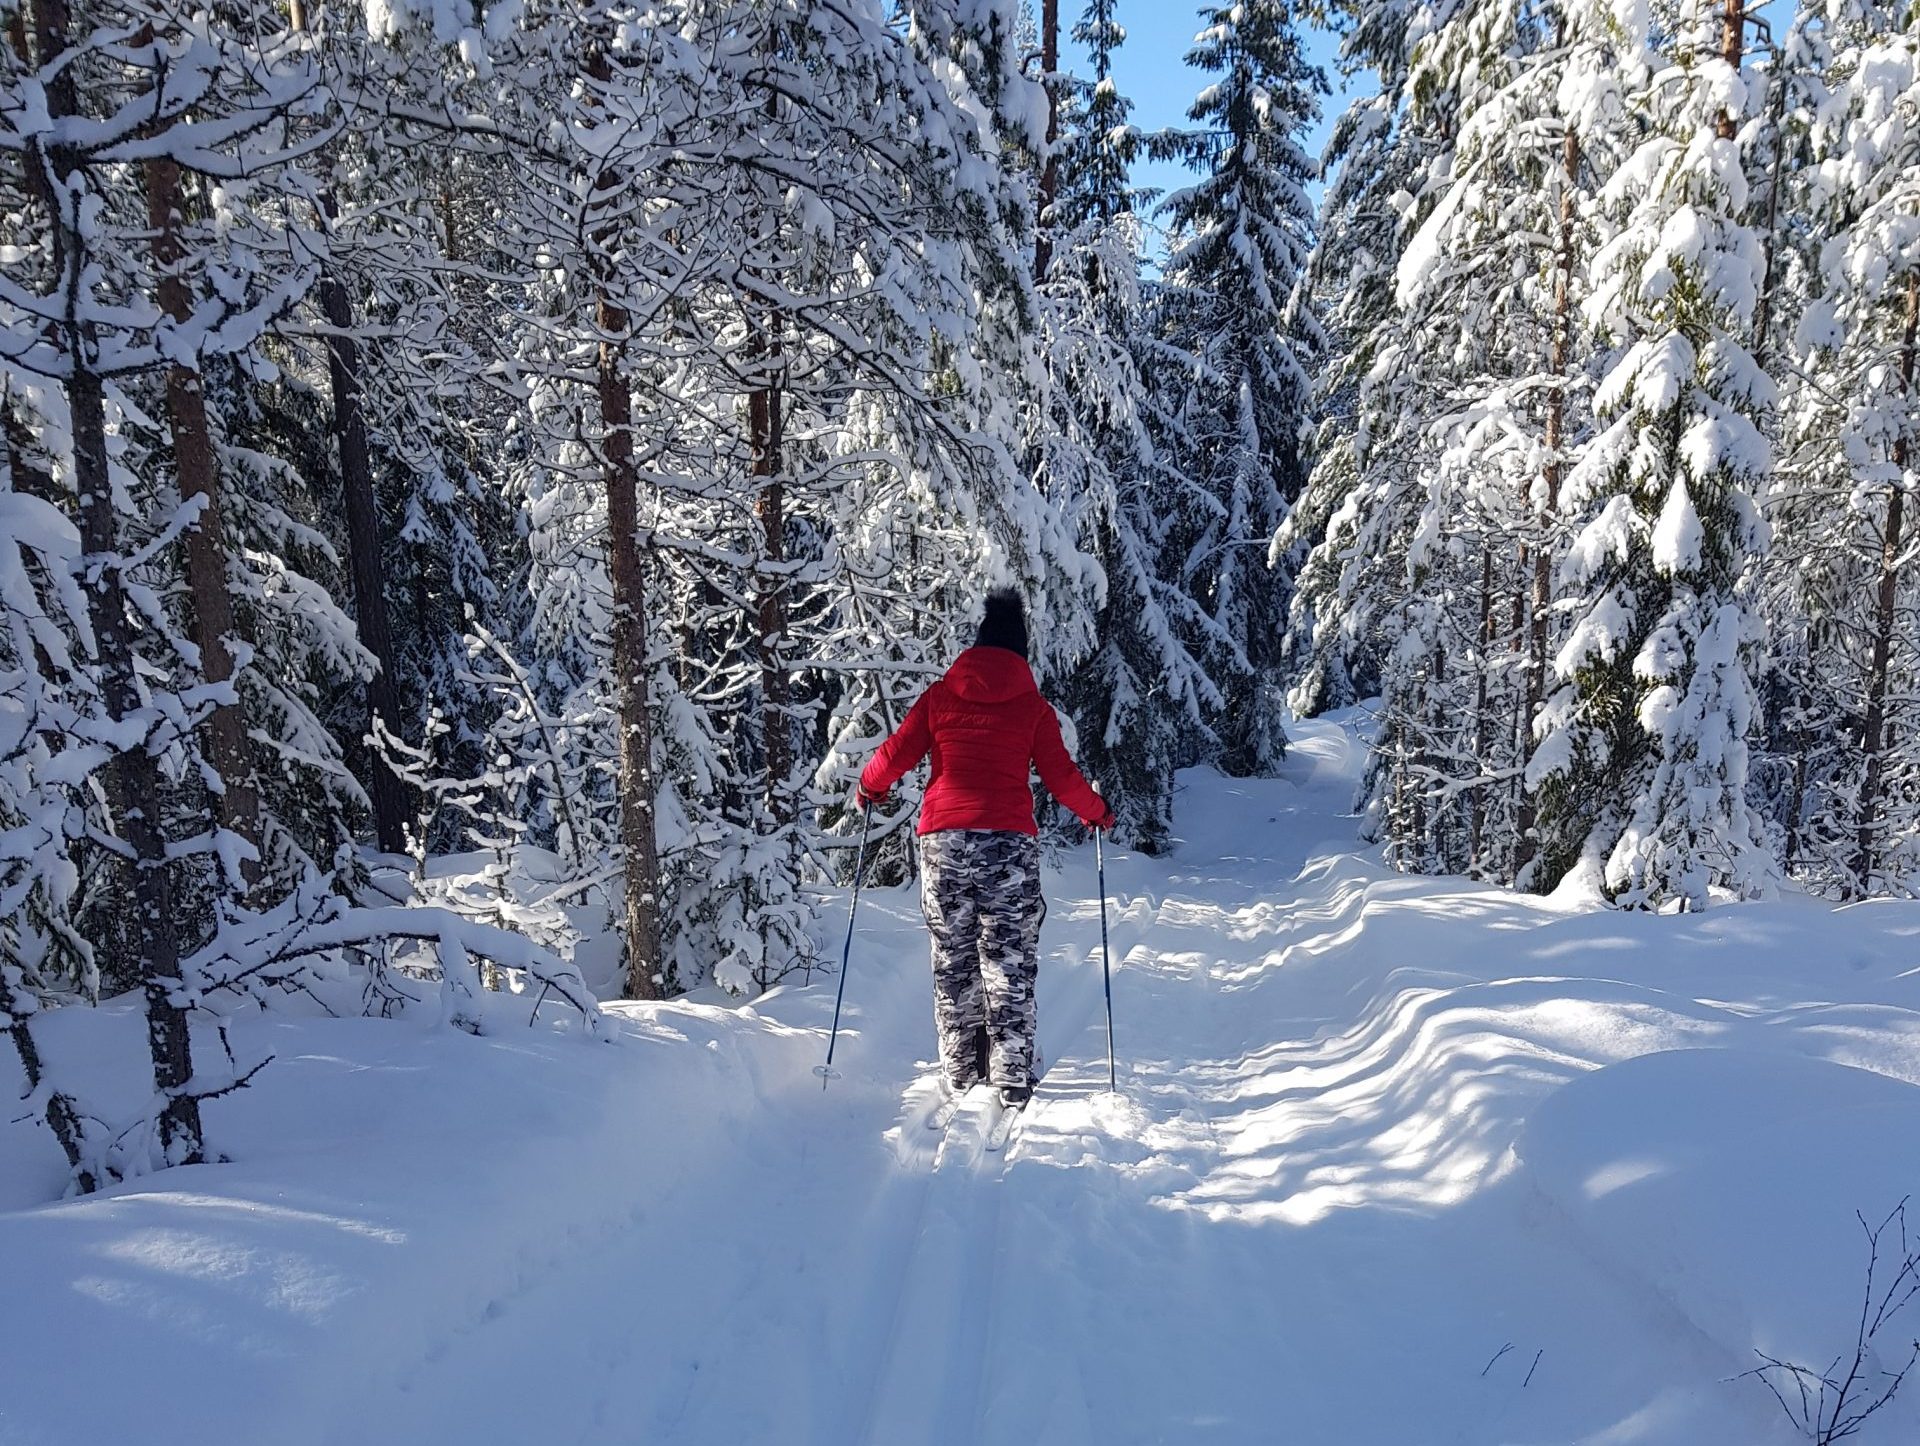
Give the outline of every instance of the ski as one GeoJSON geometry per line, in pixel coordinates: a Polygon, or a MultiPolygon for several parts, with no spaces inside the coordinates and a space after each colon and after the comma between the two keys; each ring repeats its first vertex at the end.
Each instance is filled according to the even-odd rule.
{"type": "Polygon", "coordinates": [[[950,1094],[939,1102],[927,1117],[925,1126],[931,1131],[940,1132],[945,1130],[958,1110],[962,1101],[962,1096],[950,1094]]]}
{"type": "Polygon", "coordinates": [[[998,1106],[996,1116],[989,1127],[984,1145],[986,1153],[1001,1153],[1008,1144],[1025,1109],[1026,1105],[1006,1106],[998,1106]]]}

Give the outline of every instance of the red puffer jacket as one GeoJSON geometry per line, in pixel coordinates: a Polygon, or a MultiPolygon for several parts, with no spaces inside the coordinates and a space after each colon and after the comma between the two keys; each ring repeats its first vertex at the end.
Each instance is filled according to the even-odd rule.
{"type": "Polygon", "coordinates": [[[1037,834],[1028,774],[1035,764],[1048,791],[1090,826],[1105,817],[1107,805],[1078,771],[1065,747],[1055,713],[1039,692],[1027,662],[1014,650],[978,645],[963,652],[942,678],[931,686],[865,768],[859,782],[868,795],[885,795],[907,771],[931,752],[931,773],[917,828],[919,835],[949,830],[990,830],[1037,834]]]}

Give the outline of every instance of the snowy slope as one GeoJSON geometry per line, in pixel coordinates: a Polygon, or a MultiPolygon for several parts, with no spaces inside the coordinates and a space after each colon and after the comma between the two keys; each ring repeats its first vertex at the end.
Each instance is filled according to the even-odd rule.
{"type": "MultiPolygon", "coordinates": [[[[1797,1440],[1748,1371],[1756,1348],[1821,1364],[1850,1341],[1865,1261],[1854,1210],[1879,1218],[1920,1181],[1920,907],[1886,904],[1836,912],[1801,899],[1656,919],[1390,873],[1368,859],[1345,816],[1362,750],[1339,721],[1301,726],[1286,778],[1254,783],[1187,774],[1174,857],[1109,861],[1122,1096],[1108,1096],[1091,850],[1075,854],[1050,884],[1040,1010],[1049,1081],[1004,1157],[980,1151],[976,1117],[933,1134],[925,944],[911,891],[869,893],[850,978],[842,1079],[819,1089],[831,979],[741,1008],[615,1005],[622,1038],[611,1046],[530,1032],[479,1039],[376,1021],[252,1021],[235,1045],[280,1056],[253,1089],[209,1106],[209,1125],[237,1163],[175,1172],[103,1197],[0,1214],[9,1308],[0,1317],[0,1443],[734,1442],[856,1446],[1142,1443],[1763,1443],[1797,1440]]],[[[0,1139],[8,1203],[24,1198],[44,1144],[16,1123],[0,1139]]],[[[1857,1439],[1899,1441],[1920,1417],[1903,1397],[1857,1439]]],[[[138,1028],[135,1019],[75,1015],[65,1028],[138,1028]]]]}

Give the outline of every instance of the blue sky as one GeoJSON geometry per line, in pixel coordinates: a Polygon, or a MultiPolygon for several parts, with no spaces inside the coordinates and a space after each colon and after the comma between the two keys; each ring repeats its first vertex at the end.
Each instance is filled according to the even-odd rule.
{"type": "MultiPolygon", "coordinates": [[[[1134,122],[1147,131],[1184,124],[1187,107],[1209,77],[1185,65],[1185,57],[1200,26],[1200,6],[1181,0],[1133,0],[1120,6],[1119,19],[1128,35],[1115,60],[1115,79],[1123,94],[1134,102],[1134,122]]],[[[1164,191],[1184,184],[1191,173],[1175,164],[1143,160],[1135,166],[1135,181],[1164,191]]],[[[1340,78],[1334,64],[1337,37],[1317,30],[1309,36],[1309,54],[1325,70],[1330,84],[1338,88],[1340,78]]],[[[1323,113],[1307,144],[1316,158],[1345,99],[1337,91],[1323,99],[1323,113]]],[[[1064,0],[1063,29],[1078,19],[1078,0],[1064,0]]]]}

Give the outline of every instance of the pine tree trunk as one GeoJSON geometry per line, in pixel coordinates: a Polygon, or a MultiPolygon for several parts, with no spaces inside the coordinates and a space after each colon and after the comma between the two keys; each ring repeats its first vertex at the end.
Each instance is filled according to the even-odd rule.
{"type": "Polygon", "coordinates": [[[631,396],[622,365],[629,314],[602,295],[597,307],[597,321],[602,334],[598,356],[598,392],[602,433],[603,479],[608,498],[610,567],[613,596],[613,647],[620,725],[618,788],[625,885],[625,935],[628,959],[627,996],[640,1000],[664,997],[658,923],[658,872],[646,641],[645,578],[638,543],[638,480],[633,458],[631,396]]]}
{"type": "Polygon", "coordinates": [[[1429,706],[1422,720],[1421,750],[1416,760],[1423,776],[1416,791],[1415,806],[1419,811],[1423,856],[1419,865],[1422,872],[1452,871],[1446,848],[1449,808],[1443,804],[1436,779],[1448,770],[1434,747],[1450,720],[1445,716],[1443,698],[1448,679],[1444,649],[1436,638],[1430,665],[1430,679],[1427,695],[1429,706]]]}
{"type": "MultiPolygon", "coordinates": [[[[101,1181],[84,1165],[83,1136],[78,1110],[72,1097],[54,1088],[48,1092],[44,1118],[67,1159],[80,1193],[89,1195],[99,1188],[101,1181]]],[[[29,1096],[39,1091],[45,1076],[44,1065],[31,1027],[33,1016],[17,999],[7,971],[0,967],[0,1012],[8,1021],[7,1029],[18,1054],[29,1096]]]]}
{"type": "MultiPolygon", "coordinates": [[[[1564,470],[1562,451],[1564,443],[1567,375],[1571,346],[1571,285],[1575,240],[1575,197],[1582,154],[1579,134],[1570,128],[1563,139],[1562,156],[1563,180],[1555,270],[1555,294],[1550,372],[1555,380],[1549,391],[1544,443],[1548,458],[1543,469],[1543,495],[1533,547],[1526,690],[1520,758],[1531,762],[1535,742],[1534,725],[1544,701],[1552,589],[1550,533],[1556,516],[1564,470]]],[[[1516,875],[1538,854],[1537,815],[1532,793],[1522,783],[1517,831],[1516,875]]]]}
{"type": "MultiPolygon", "coordinates": [[[[1476,670],[1474,723],[1472,748],[1475,766],[1485,773],[1490,732],[1488,671],[1492,658],[1495,626],[1493,602],[1493,551],[1490,543],[1483,543],[1483,560],[1479,605],[1479,628],[1481,651],[1476,670]]],[[[1477,782],[1472,790],[1469,825],[1469,865],[1477,874],[1480,870],[1486,807],[1486,788],[1477,782]]]]}
{"type": "MultiPolygon", "coordinates": [[[[1741,72],[1744,46],[1745,0],[1722,0],[1721,57],[1737,76],[1741,72]]],[[[1735,137],[1737,128],[1736,120],[1730,111],[1723,110],[1716,124],[1716,135],[1721,139],[1730,140],[1735,137]]]]}
{"type": "Polygon", "coordinates": [[[1033,282],[1037,285],[1044,281],[1051,262],[1050,213],[1057,195],[1059,167],[1056,148],[1059,136],[1059,100],[1055,80],[1059,67],[1059,0],[1042,0],[1041,18],[1042,68],[1048,101],[1047,150],[1038,185],[1033,282]]]}
{"type": "MultiPolygon", "coordinates": [[[[350,298],[335,270],[322,271],[317,290],[328,327],[328,366],[333,405],[333,427],[339,452],[357,630],[360,642],[375,658],[378,669],[368,685],[369,734],[377,734],[380,726],[397,737],[401,718],[392,634],[384,590],[384,540],[375,493],[366,430],[360,378],[362,371],[350,298]]],[[[376,748],[366,750],[364,785],[372,804],[377,847],[387,854],[405,850],[407,806],[404,785],[376,748]]]]}
{"type": "MultiPolygon", "coordinates": [[[[144,739],[115,754],[103,777],[107,815],[131,856],[133,933],[146,1004],[147,1031],[156,1089],[166,1100],[158,1122],[163,1156],[169,1164],[196,1163],[204,1153],[198,1098],[186,1092],[193,1075],[186,1013],[173,1002],[181,977],[176,915],[161,820],[160,777],[144,739]]],[[[94,638],[94,658],[108,719],[117,726],[139,716],[142,708],[120,562],[107,447],[103,381],[94,369],[92,328],[80,315],[86,292],[85,238],[72,229],[70,217],[79,195],[55,213],[56,253],[66,310],[59,329],[68,361],[67,390],[79,528],[84,554],[81,577],[94,638]]],[[[55,65],[71,48],[66,0],[34,0],[35,38],[50,116],[58,120],[79,115],[73,67],[55,65]]],[[[57,146],[47,156],[64,189],[84,193],[76,156],[57,146]]]]}
{"type": "MultiPolygon", "coordinates": [[[[590,235],[597,251],[597,384],[603,484],[607,492],[609,565],[613,607],[612,644],[619,727],[617,790],[624,873],[624,935],[627,952],[627,996],[656,1001],[667,993],[659,925],[659,877],[647,646],[646,578],[639,546],[638,473],[635,464],[631,390],[624,367],[630,315],[613,297],[609,252],[618,240],[617,225],[595,220],[590,235]]],[[[611,83],[613,69],[598,49],[587,58],[587,77],[600,84],[611,83]]],[[[618,197],[623,186],[618,172],[607,168],[596,178],[595,194],[618,197]]]]}
{"type": "MultiPolygon", "coordinates": [[[[1902,479],[1891,485],[1883,537],[1861,743],[1865,766],[1858,807],[1852,896],[1870,892],[1878,853],[1874,838],[1883,787],[1887,724],[1886,701],[1903,546],[1904,476],[1910,460],[1910,445],[1904,429],[1894,443],[1893,462],[1902,479]]],[[[1901,395],[1911,396],[1916,368],[1916,336],[1920,329],[1920,275],[1909,275],[1906,288],[1906,314],[1900,361],[1901,395]]]]}
{"type": "MultiPolygon", "coordinates": [[[[229,639],[237,634],[228,586],[228,554],[216,465],[200,371],[175,363],[167,368],[166,389],[172,445],[181,500],[204,499],[198,520],[184,535],[185,570],[190,604],[190,631],[200,654],[200,674],[208,684],[228,684],[235,673],[229,639]]],[[[237,701],[215,706],[204,725],[207,760],[222,783],[215,804],[221,826],[247,842],[256,857],[241,864],[242,883],[249,893],[258,882],[263,853],[257,791],[242,710],[237,701]]],[[[179,237],[182,203],[180,168],[175,160],[164,156],[145,162],[145,182],[158,300],[163,311],[176,322],[186,323],[192,315],[191,293],[181,271],[185,253],[179,237]]]]}
{"type": "Polygon", "coordinates": [[[1769,168],[1770,179],[1766,229],[1762,245],[1762,270],[1754,327],[1753,358],[1757,366],[1766,367],[1776,273],[1780,202],[1786,155],[1782,128],[1788,84],[1777,66],[1770,76],[1769,126],[1773,151],[1769,168]]]}
{"type": "Polygon", "coordinates": [[[1792,800],[1785,833],[1783,865],[1785,873],[1790,877],[1796,872],[1801,849],[1808,779],[1809,750],[1807,740],[1802,736],[1794,755],[1792,800]]]}
{"type": "Polygon", "coordinates": [[[791,686],[783,656],[788,612],[786,583],[781,565],[786,560],[783,469],[783,394],[780,382],[782,350],[776,319],[760,331],[754,347],[762,374],[749,399],[751,466],[755,489],[754,513],[761,529],[762,568],[757,583],[756,614],[757,648],[761,682],[762,742],[766,772],[766,804],[771,818],[782,825],[793,817],[792,776],[794,763],[790,732],[791,686]]]}
{"type": "MultiPolygon", "coordinates": [[[[333,405],[332,427],[339,454],[358,639],[376,660],[377,672],[368,685],[368,733],[376,736],[382,726],[397,738],[401,722],[394,645],[384,589],[384,543],[366,434],[359,348],[352,334],[354,326],[351,298],[333,266],[323,266],[316,289],[328,329],[328,372],[333,405]]],[[[371,803],[377,848],[385,854],[405,851],[408,804],[405,787],[375,746],[363,750],[362,782],[371,803]]],[[[339,212],[331,187],[322,190],[320,207],[329,235],[339,212]]],[[[289,0],[290,24],[298,32],[309,24],[304,0],[289,0]]]]}

